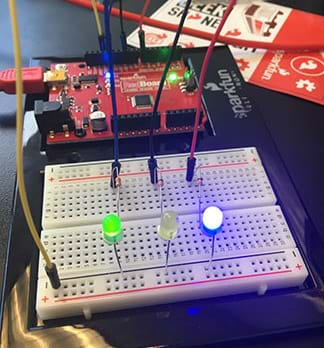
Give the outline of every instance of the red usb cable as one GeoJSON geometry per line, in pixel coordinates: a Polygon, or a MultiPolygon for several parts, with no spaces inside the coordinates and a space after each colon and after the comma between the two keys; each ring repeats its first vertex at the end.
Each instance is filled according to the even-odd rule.
{"type": "MultiPolygon", "coordinates": [[[[23,85],[23,89],[24,93],[41,93],[45,91],[45,84],[43,80],[43,67],[29,67],[22,69],[23,85]]],[[[15,94],[16,70],[12,68],[0,71],[0,92],[2,91],[8,94],[15,94]]]]}

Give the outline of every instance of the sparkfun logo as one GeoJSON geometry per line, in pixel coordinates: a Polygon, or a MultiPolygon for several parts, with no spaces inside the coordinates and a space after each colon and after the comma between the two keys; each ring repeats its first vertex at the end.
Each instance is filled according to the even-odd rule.
{"type": "Polygon", "coordinates": [[[226,95],[228,99],[234,114],[234,117],[239,119],[248,118],[248,113],[252,111],[252,105],[249,99],[245,96],[240,96],[238,90],[242,89],[242,85],[241,80],[237,73],[233,71],[229,72],[227,69],[222,69],[218,71],[218,75],[221,81],[221,82],[217,84],[213,82],[207,83],[204,87],[205,89],[213,91],[222,91],[226,95]]]}

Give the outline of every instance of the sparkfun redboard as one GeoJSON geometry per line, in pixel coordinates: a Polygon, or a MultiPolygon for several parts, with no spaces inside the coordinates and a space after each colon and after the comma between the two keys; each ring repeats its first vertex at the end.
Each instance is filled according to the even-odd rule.
{"type": "MultiPolygon", "coordinates": [[[[113,139],[112,123],[111,119],[112,111],[108,67],[96,65],[91,66],[83,62],[73,62],[71,63],[51,65],[51,69],[48,73],[50,86],[48,102],[36,101],[35,106],[35,115],[40,131],[45,137],[48,145],[113,139]]],[[[149,63],[118,64],[114,65],[118,117],[119,137],[124,138],[144,136],[148,135],[151,121],[154,102],[165,63],[159,62],[149,63]]],[[[196,80],[192,67],[180,58],[172,63],[167,76],[158,110],[158,116],[153,130],[155,135],[192,132],[197,101],[196,92],[196,80]]],[[[203,130],[207,117],[205,109],[203,108],[200,123],[199,130],[203,130]]]]}
{"type": "Polygon", "coordinates": [[[116,211],[116,192],[110,186],[110,165],[109,161],[47,166],[45,174],[42,239],[49,253],[58,266],[63,286],[57,290],[53,290],[48,283],[43,267],[39,267],[36,311],[43,320],[69,316],[80,315],[90,318],[92,313],[194,299],[250,292],[264,293],[269,289],[301,286],[309,274],[297,248],[281,209],[276,203],[276,198],[255,148],[197,153],[197,175],[203,179],[201,194],[201,210],[215,204],[224,210],[224,222],[222,231],[216,236],[213,261],[209,263],[211,240],[202,233],[199,221],[199,191],[196,179],[191,183],[184,181],[187,155],[160,156],[158,161],[164,184],[162,191],[164,209],[172,209],[179,213],[179,230],[177,238],[172,242],[168,267],[165,267],[166,243],[156,235],[161,213],[158,187],[150,184],[145,159],[131,159],[122,161],[120,201],[120,213],[124,228],[124,237],[117,247],[123,271],[119,270],[112,248],[103,242],[100,221],[105,214],[116,211]]]}

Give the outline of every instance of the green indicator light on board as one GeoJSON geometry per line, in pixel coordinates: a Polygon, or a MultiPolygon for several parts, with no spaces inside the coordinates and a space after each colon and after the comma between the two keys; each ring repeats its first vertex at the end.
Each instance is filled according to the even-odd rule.
{"type": "Polygon", "coordinates": [[[169,48],[167,47],[163,47],[165,48],[161,48],[159,51],[161,55],[161,57],[166,57],[164,58],[168,57],[169,52],[169,48]]]}
{"type": "Polygon", "coordinates": [[[185,80],[188,80],[190,77],[190,72],[188,71],[186,71],[183,76],[184,81],[185,80]]]}
{"type": "Polygon", "coordinates": [[[167,78],[170,83],[173,83],[177,81],[178,79],[178,74],[175,72],[171,72],[170,74],[169,72],[168,78],[167,78]]]}
{"type": "Polygon", "coordinates": [[[103,218],[102,223],[102,232],[104,240],[110,245],[118,243],[122,238],[122,227],[121,220],[119,216],[115,214],[108,214],[103,218]]]}

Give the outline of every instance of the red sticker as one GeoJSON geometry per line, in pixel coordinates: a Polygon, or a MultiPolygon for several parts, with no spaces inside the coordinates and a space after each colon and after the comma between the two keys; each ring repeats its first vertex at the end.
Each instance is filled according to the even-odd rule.
{"type": "Polygon", "coordinates": [[[324,105],[324,61],[321,53],[309,53],[305,54],[299,53],[294,54],[284,53],[268,53],[265,54],[250,78],[249,81],[260,86],[294,95],[324,105]]]}

